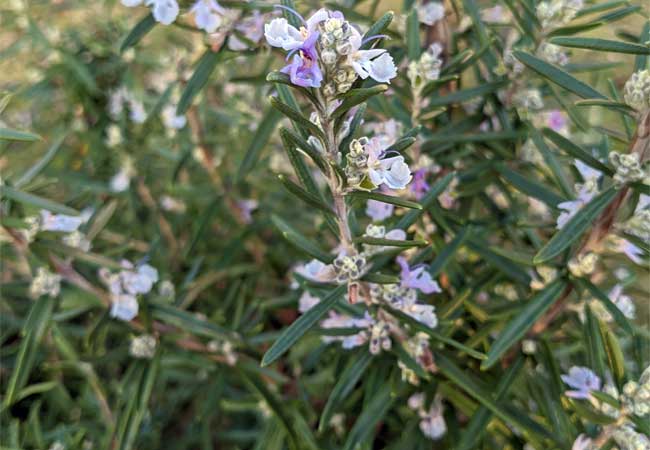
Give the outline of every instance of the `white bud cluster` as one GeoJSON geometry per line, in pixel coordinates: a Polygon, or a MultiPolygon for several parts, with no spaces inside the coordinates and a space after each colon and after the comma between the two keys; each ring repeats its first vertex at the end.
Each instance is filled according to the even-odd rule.
{"type": "Polygon", "coordinates": [[[320,33],[320,44],[321,48],[320,59],[324,64],[326,71],[326,77],[327,81],[323,91],[327,97],[332,98],[339,94],[344,93],[350,90],[353,82],[357,79],[357,74],[353,68],[347,62],[347,57],[355,50],[352,40],[353,35],[351,27],[347,21],[337,18],[330,18],[319,25],[320,33]]]}
{"type": "Polygon", "coordinates": [[[130,355],[135,358],[144,359],[151,359],[155,354],[157,343],[155,337],[151,335],[146,334],[132,338],[130,345],[129,351],[130,355]]]}
{"type": "Polygon", "coordinates": [[[641,239],[646,243],[650,244],[650,209],[643,209],[639,211],[636,211],[634,215],[620,226],[624,231],[641,239]]]}
{"type": "Polygon", "coordinates": [[[548,0],[542,2],[537,5],[536,14],[541,23],[544,28],[550,28],[563,25],[573,20],[577,13],[583,6],[583,0],[548,0]]]}
{"type": "Polygon", "coordinates": [[[51,272],[45,268],[39,267],[37,270],[37,274],[32,281],[29,288],[29,293],[32,298],[37,298],[43,295],[48,295],[52,297],[57,297],[60,292],[60,284],[62,277],[59,275],[51,272]]]}
{"type": "Polygon", "coordinates": [[[595,269],[598,258],[598,254],[591,252],[587,252],[589,253],[579,255],[571,259],[568,263],[568,268],[571,274],[577,277],[581,277],[592,274],[595,269]]]}
{"type": "Polygon", "coordinates": [[[627,104],[639,111],[644,111],[650,109],[650,70],[644,70],[635,72],[626,83],[624,87],[624,99],[627,104]]]}
{"type": "Polygon", "coordinates": [[[620,447],[621,450],[646,450],[650,449],[650,439],[646,436],[636,431],[630,426],[623,426],[616,429],[613,433],[613,438],[620,447]]]}
{"type": "Polygon", "coordinates": [[[615,183],[619,185],[642,180],[647,176],[640,163],[638,154],[634,153],[628,154],[624,154],[616,152],[611,152],[609,155],[610,162],[615,166],[616,172],[613,178],[615,183]]]}
{"type": "Polygon", "coordinates": [[[564,52],[560,46],[546,42],[543,42],[538,48],[537,53],[541,58],[550,63],[562,66],[566,65],[569,61],[568,55],[564,52]]]}

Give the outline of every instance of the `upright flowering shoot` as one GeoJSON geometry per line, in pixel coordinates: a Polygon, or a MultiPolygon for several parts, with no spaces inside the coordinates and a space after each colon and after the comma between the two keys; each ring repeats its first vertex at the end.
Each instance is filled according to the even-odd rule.
{"type": "MultiPolygon", "coordinates": [[[[394,339],[427,371],[431,368],[432,357],[426,334],[416,336],[414,329],[398,320],[393,314],[409,318],[428,328],[436,328],[438,320],[430,301],[420,297],[442,292],[425,265],[410,264],[401,256],[393,266],[399,273],[380,283],[374,282],[381,278],[374,265],[391,263],[384,258],[387,253],[427,244],[425,240],[410,240],[404,229],[369,224],[363,234],[355,236],[357,216],[352,199],[356,194],[372,195],[373,218],[391,217],[396,205],[419,209],[418,203],[399,199],[399,193],[408,194],[407,188],[413,177],[404,155],[400,154],[415,141],[414,135],[390,139],[376,132],[374,136],[358,136],[366,99],[386,91],[385,85],[362,88],[365,79],[388,84],[397,74],[393,59],[385,49],[371,47],[386,37],[379,34],[364,38],[356,26],[348,22],[341,13],[320,9],[298,28],[291,25],[286,17],[273,19],[265,28],[265,36],[270,45],[287,51],[290,63],[281,70],[285,75],[270,74],[269,80],[296,87],[310,103],[312,110],[309,118],[277,98],[272,98],[272,104],[289,117],[309,139],[285,128],[281,130],[286,150],[303,187],[284,181],[290,192],[328,215],[334,237],[332,253],[307,251],[319,258],[295,271],[295,277],[304,290],[299,309],[304,313],[275,343],[265,356],[263,364],[271,363],[297,336],[290,330],[304,321],[314,323],[328,311],[317,304],[326,299],[321,292],[310,291],[308,283],[333,284],[346,286],[348,302],[358,308],[356,317],[330,311],[330,317],[321,323],[322,328],[351,327],[359,329],[355,334],[342,338],[327,336],[326,342],[341,341],[345,349],[367,344],[372,355],[392,349],[394,339]],[[308,155],[320,172],[310,175],[303,154],[308,155]],[[321,192],[313,176],[321,178],[330,193],[321,192]],[[375,212],[381,206],[384,212],[375,212]]],[[[393,14],[388,13],[382,20],[385,28],[393,14]]],[[[295,11],[284,9],[285,14],[299,17],[295,11]]],[[[319,248],[319,244],[311,243],[302,249],[319,248]]],[[[284,232],[287,228],[286,222],[276,221],[284,232]]],[[[417,376],[409,372],[408,379],[417,380],[417,376]]],[[[287,89],[278,83],[278,90],[287,89]]]]}

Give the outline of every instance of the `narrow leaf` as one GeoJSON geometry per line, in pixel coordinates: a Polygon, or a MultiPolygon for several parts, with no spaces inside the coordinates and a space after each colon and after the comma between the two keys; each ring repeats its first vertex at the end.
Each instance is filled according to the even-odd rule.
{"type": "Polygon", "coordinates": [[[486,370],[493,366],[504,353],[518,342],[533,325],[556,300],[566,287],[566,282],[558,280],[549,285],[527,302],[522,311],[518,313],[516,317],[508,321],[507,324],[501,333],[491,346],[487,358],[481,365],[481,370],[486,370]]]}
{"type": "Polygon", "coordinates": [[[581,97],[586,98],[601,98],[606,99],[606,97],[586,84],[578,80],[563,70],[532,55],[521,51],[514,51],[512,54],[524,64],[548,80],[581,97]]]}
{"type": "Polygon", "coordinates": [[[599,215],[615,197],[618,192],[614,187],[609,187],[595,197],[586,205],[579,210],[540,250],[534,258],[534,264],[540,264],[553,258],[559,254],[574,242],[581,237],[584,232],[592,225],[599,215]]]}
{"type": "Polygon", "coordinates": [[[347,290],[347,285],[341,285],[330,292],[327,296],[301,316],[282,332],[281,336],[277,339],[271,347],[265,354],[261,363],[262,366],[267,366],[272,363],[288,350],[333,307],[336,302],[340,300],[347,290]]]}
{"type": "Polygon", "coordinates": [[[595,38],[573,37],[554,37],[549,41],[553,44],[565,47],[588,49],[598,51],[632,54],[639,54],[646,55],[650,54],[650,48],[646,45],[617,41],[595,38]]]}
{"type": "Polygon", "coordinates": [[[176,115],[181,115],[185,114],[191,105],[193,100],[208,82],[210,76],[216,67],[222,55],[221,51],[217,52],[207,49],[198,61],[197,65],[182,94],[176,110],[176,115]]]}
{"type": "Polygon", "coordinates": [[[421,210],[423,206],[418,203],[397,197],[374,192],[359,191],[355,191],[347,195],[352,198],[356,199],[375,200],[384,203],[391,204],[402,207],[413,209],[421,210]]]}
{"type": "Polygon", "coordinates": [[[120,47],[120,53],[124,52],[128,49],[138,44],[145,35],[151,31],[156,24],[156,20],[154,19],[153,14],[150,13],[138,22],[131,30],[122,43],[120,47]]]}

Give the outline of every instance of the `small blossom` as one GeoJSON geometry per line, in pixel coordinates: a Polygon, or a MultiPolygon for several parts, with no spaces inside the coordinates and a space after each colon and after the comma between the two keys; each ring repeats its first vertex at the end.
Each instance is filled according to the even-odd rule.
{"type": "Polygon", "coordinates": [[[195,20],[197,27],[209,33],[213,33],[220,25],[224,9],[214,0],[198,0],[191,9],[190,12],[194,14],[195,20]]]}
{"type": "Polygon", "coordinates": [[[136,270],[132,270],[129,263],[125,270],[122,270],[119,275],[121,279],[122,285],[126,292],[133,295],[138,294],[145,294],[149,292],[154,284],[158,281],[158,271],[153,267],[147,264],[140,265],[136,270]]]}
{"type": "Polygon", "coordinates": [[[443,19],[445,15],[445,9],[443,4],[439,2],[431,1],[433,2],[428,2],[417,7],[417,13],[419,21],[424,24],[430,26],[443,19]]]}
{"type": "Polygon", "coordinates": [[[111,295],[111,302],[110,316],[125,321],[130,321],[136,317],[138,313],[139,307],[136,297],[133,295],[125,294],[111,295]]]}
{"type": "Polygon", "coordinates": [[[320,302],[319,298],[310,294],[308,291],[304,291],[299,300],[299,308],[298,308],[301,313],[304,313],[320,302]]]}
{"type": "Polygon", "coordinates": [[[425,436],[431,439],[436,440],[442,437],[446,433],[447,428],[443,413],[444,411],[442,402],[439,396],[436,397],[428,412],[420,413],[421,421],[419,425],[420,429],[425,436]]]}
{"type": "Polygon", "coordinates": [[[576,439],[573,444],[571,450],[591,450],[592,448],[592,440],[587,436],[583,434],[580,434],[576,439]]]}
{"type": "Polygon", "coordinates": [[[433,280],[430,274],[425,269],[427,267],[422,265],[410,268],[405,258],[398,256],[397,261],[401,268],[401,286],[414,289],[418,289],[426,294],[441,292],[441,290],[437,282],[433,280]]]}
{"type": "Polygon", "coordinates": [[[47,231],[70,233],[76,231],[85,221],[83,217],[79,216],[72,216],[61,214],[53,214],[49,211],[45,210],[40,210],[40,231],[47,231]]]}
{"type": "Polygon", "coordinates": [[[575,366],[570,368],[568,375],[562,375],[561,377],[563,381],[573,389],[565,392],[568,397],[580,399],[588,399],[591,391],[596,391],[600,390],[601,384],[600,378],[588,368],[575,366]]]}
{"type": "Polygon", "coordinates": [[[613,287],[608,296],[609,298],[623,314],[627,318],[631,320],[635,319],[636,315],[636,308],[632,298],[628,296],[623,294],[623,288],[619,283],[613,287]]]}
{"type": "Polygon", "coordinates": [[[394,211],[394,205],[387,203],[382,202],[375,200],[368,200],[365,212],[372,220],[377,222],[382,221],[392,216],[394,211]]]}
{"type": "Polygon", "coordinates": [[[135,169],[132,160],[128,158],[124,160],[122,167],[111,179],[109,184],[111,191],[118,193],[118,192],[122,192],[128,189],[130,185],[130,181],[135,174],[135,169]]]}
{"type": "Polygon", "coordinates": [[[174,130],[178,130],[184,128],[187,123],[187,118],[183,115],[176,115],[176,106],[172,105],[166,105],[163,109],[162,114],[162,118],[163,124],[166,128],[174,130]]]}
{"type": "Polygon", "coordinates": [[[155,20],[164,25],[169,25],[175,21],[179,13],[179,7],[176,0],[145,0],[145,4],[152,7],[152,13],[155,20]]]}
{"type": "Polygon", "coordinates": [[[589,275],[594,272],[598,258],[598,254],[591,252],[587,252],[589,253],[581,254],[571,259],[568,263],[568,268],[572,275],[579,277],[589,275]]]}

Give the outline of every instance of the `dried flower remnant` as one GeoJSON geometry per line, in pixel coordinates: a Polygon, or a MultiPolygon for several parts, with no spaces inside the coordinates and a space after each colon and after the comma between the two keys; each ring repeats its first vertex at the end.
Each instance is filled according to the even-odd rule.
{"type": "Polygon", "coordinates": [[[634,73],[626,83],[624,87],[624,98],[626,103],[640,112],[650,110],[650,70],[645,69],[634,73]]]}
{"type": "Polygon", "coordinates": [[[53,297],[57,297],[60,292],[60,284],[62,277],[58,274],[53,273],[43,267],[38,267],[36,276],[33,278],[29,288],[29,295],[35,299],[41,296],[46,295],[53,297]]]}

